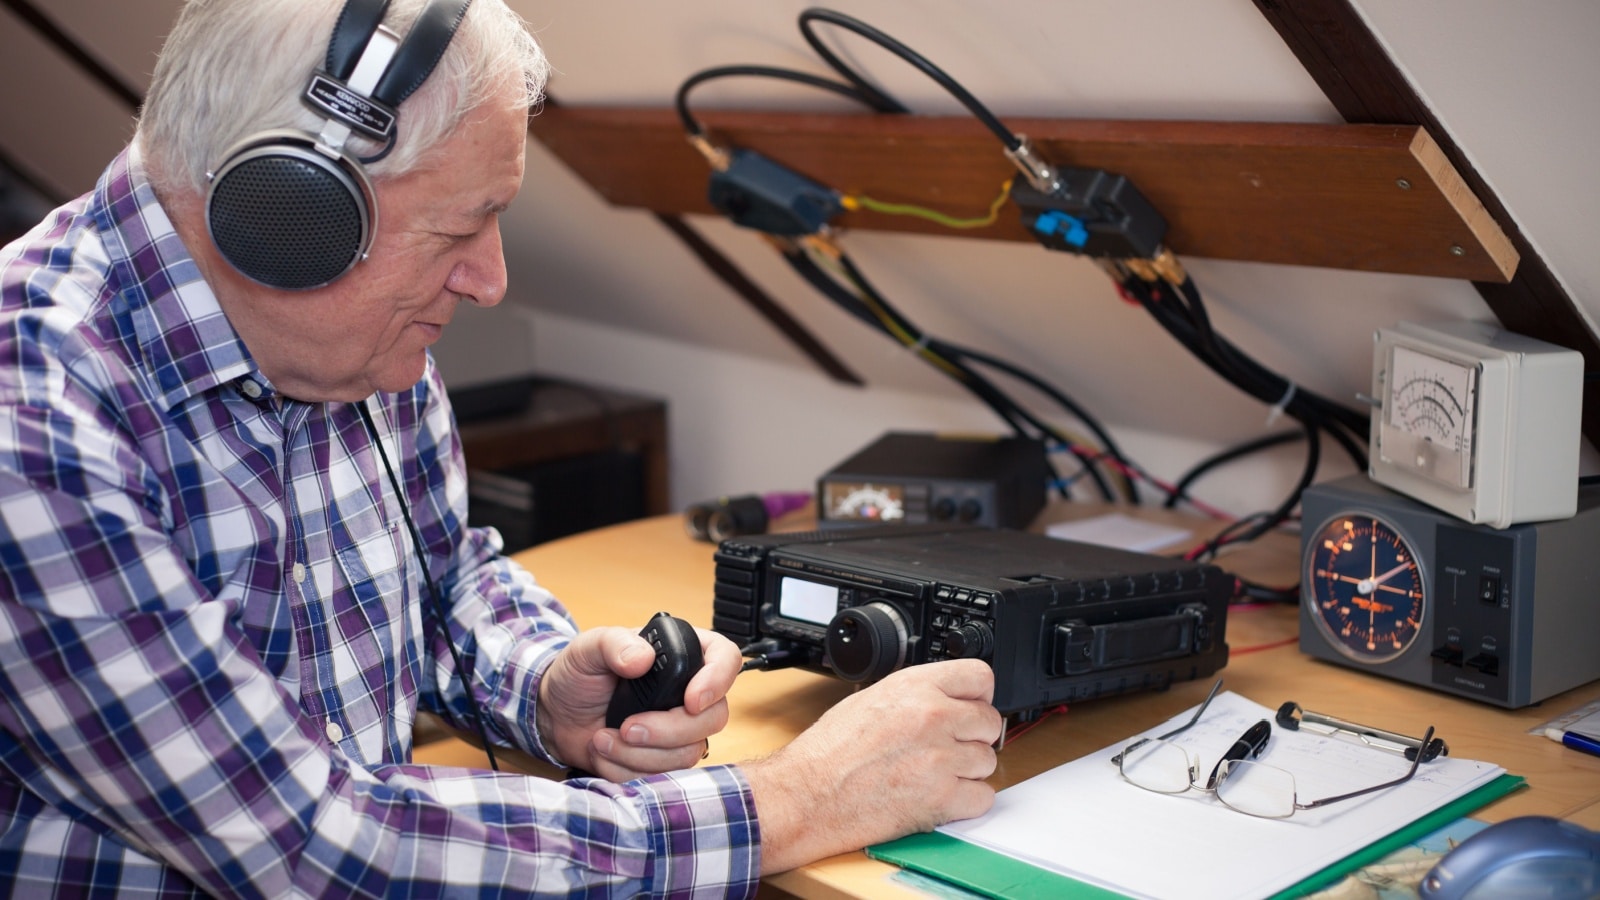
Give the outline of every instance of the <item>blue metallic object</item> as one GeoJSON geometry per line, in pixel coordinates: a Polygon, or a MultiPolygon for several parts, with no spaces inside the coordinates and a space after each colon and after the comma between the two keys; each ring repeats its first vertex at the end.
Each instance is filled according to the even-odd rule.
{"type": "Polygon", "coordinates": [[[1600,834],[1571,822],[1546,816],[1523,816],[1495,824],[1472,836],[1449,853],[1423,878],[1418,895],[1425,900],[1488,900],[1492,898],[1541,898],[1545,900],[1589,900],[1600,896],[1600,834]]]}

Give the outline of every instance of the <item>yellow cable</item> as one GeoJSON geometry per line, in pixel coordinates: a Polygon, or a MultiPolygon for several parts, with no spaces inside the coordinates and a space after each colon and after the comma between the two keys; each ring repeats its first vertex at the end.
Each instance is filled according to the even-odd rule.
{"type": "Polygon", "coordinates": [[[1003,184],[1000,193],[991,204],[986,216],[975,218],[957,218],[938,211],[915,205],[891,203],[880,201],[864,195],[845,195],[840,202],[847,210],[856,211],[863,209],[889,215],[902,215],[922,218],[953,229],[967,229],[984,227],[994,224],[998,219],[999,211],[1009,197],[1013,180],[1008,178],[1003,184]]]}

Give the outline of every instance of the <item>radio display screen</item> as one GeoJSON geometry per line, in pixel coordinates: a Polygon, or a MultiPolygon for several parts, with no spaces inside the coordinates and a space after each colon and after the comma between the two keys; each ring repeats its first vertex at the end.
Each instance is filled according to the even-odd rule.
{"type": "Polygon", "coordinates": [[[790,576],[786,576],[781,579],[778,602],[780,616],[826,627],[838,611],[839,588],[790,576]]]}

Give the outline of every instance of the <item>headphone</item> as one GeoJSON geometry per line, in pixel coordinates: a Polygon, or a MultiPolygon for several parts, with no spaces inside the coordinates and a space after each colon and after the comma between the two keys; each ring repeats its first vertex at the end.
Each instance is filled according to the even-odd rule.
{"type": "Polygon", "coordinates": [[[319,135],[288,128],[261,132],[231,147],[216,170],[207,173],[206,214],[207,230],[223,258],[241,274],[267,287],[292,291],[312,289],[334,282],[367,256],[376,226],[377,208],[372,185],[363,167],[384,158],[394,146],[399,105],[424,82],[440,60],[472,0],[430,0],[404,39],[381,23],[390,0],[346,0],[333,32],[323,68],[312,74],[301,100],[327,118],[319,135]],[[344,151],[352,132],[383,143],[376,155],[357,158],[344,151]]]}

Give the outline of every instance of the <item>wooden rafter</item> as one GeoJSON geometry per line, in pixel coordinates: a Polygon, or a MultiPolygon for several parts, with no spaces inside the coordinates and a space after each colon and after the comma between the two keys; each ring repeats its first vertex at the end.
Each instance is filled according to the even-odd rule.
{"type": "MultiPolygon", "coordinates": [[[[1473,279],[1474,286],[1506,329],[1577,350],[1584,355],[1586,372],[1600,371],[1600,346],[1575,303],[1507,211],[1493,189],[1471,164],[1349,0],[1255,0],[1257,7],[1278,32],[1343,117],[1351,123],[1415,124],[1426,129],[1462,180],[1507,236],[1521,260],[1510,282],[1473,279]]],[[[1591,443],[1600,447],[1600,392],[1590,391],[1585,394],[1582,431],[1591,443]]]]}

